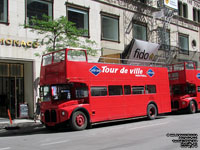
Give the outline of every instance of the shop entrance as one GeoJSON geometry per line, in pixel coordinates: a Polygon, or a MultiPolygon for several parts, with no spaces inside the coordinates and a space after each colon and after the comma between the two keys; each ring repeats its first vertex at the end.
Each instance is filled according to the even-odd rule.
{"type": "Polygon", "coordinates": [[[0,117],[8,117],[7,110],[8,109],[10,110],[12,118],[16,118],[19,117],[19,104],[24,102],[24,65],[22,64],[1,63],[0,63],[0,117]]]}

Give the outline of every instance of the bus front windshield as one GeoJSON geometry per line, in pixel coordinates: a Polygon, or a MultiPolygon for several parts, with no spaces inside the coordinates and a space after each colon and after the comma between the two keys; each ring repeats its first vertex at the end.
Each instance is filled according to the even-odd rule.
{"type": "Polygon", "coordinates": [[[45,102],[53,100],[53,101],[68,100],[83,99],[87,99],[88,97],[88,88],[85,84],[79,83],[74,83],[72,84],[58,84],[46,86],[41,86],[40,89],[40,96],[42,101],[45,102]]]}
{"type": "Polygon", "coordinates": [[[51,86],[41,86],[40,89],[40,97],[42,101],[46,102],[51,100],[50,87],[51,86]]]}
{"type": "Polygon", "coordinates": [[[64,85],[52,85],[51,87],[52,95],[52,99],[56,101],[59,100],[70,100],[71,98],[71,93],[70,86],[66,84],[64,85]]]}

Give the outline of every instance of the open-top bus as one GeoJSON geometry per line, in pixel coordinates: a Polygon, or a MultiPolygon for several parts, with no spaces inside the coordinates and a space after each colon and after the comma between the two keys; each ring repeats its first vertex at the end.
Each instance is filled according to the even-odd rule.
{"type": "Polygon", "coordinates": [[[181,62],[183,63],[173,64],[168,67],[169,71],[169,81],[170,83],[171,95],[172,111],[185,110],[187,110],[188,113],[193,113],[197,112],[198,109],[200,109],[200,70],[197,70],[197,69],[194,62],[181,62]]]}
{"type": "Polygon", "coordinates": [[[87,54],[85,50],[64,49],[59,51],[54,52],[44,55],[42,59],[40,81],[40,95],[42,100],[41,107],[41,120],[47,128],[50,128],[60,124],[69,124],[73,130],[82,130],[94,123],[142,116],[146,116],[150,119],[155,119],[158,114],[169,112],[171,111],[171,107],[170,92],[167,68],[163,67],[139,66],[115,64],[97,63],[89,63],[88,61],[87,54]]]}

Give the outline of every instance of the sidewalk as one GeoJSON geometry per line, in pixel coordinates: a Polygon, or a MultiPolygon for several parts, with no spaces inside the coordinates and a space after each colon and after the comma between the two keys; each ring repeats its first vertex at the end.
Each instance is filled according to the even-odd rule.
{"type": "Polygon", "coordinates": [[[12,126],[10,123],[9,119],[5,118],[0,118],[0,130],[3,129],[5,129],[7,127],[19,127],[19,128],[23,127],[36,126],[41,124],[40,120],[38,120],[37,119],[36,124],[33,119],[16,119],[12,120],[12,126]]]}

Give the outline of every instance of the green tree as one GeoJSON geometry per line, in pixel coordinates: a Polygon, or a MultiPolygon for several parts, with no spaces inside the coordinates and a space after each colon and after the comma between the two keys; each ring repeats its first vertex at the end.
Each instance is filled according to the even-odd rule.
{"type": "MultiPolygon", "coordinates": [[[[86,38],[79,38],[82,37],[87,32],[86,30],[78,29],[76,28],[75,24],[67,20],[66,17],[62,16],[59,18],[54,20],[49,17],[50,16],[43,15],[43,19],[37,19],[37,17],[32,17],[32,18],[29,22],[29,24],[25,24],[24,27],[29,28],[33,32],[37,33],[42,38],[36,38],[34,42],[38,42],[41,46],[45,45],[47,47],[46,48],[43,52],[44,54],[50,52],[54,51],[68,47],[77,47],[82,48],[87,50],[88,55],[96,56],[97,52],[96,50],[92,49],[92,47],[96,45],[96,42],[88,39],[86,38]]],[[[35,54],[38,55],[40,54],[35,54]]]]}

